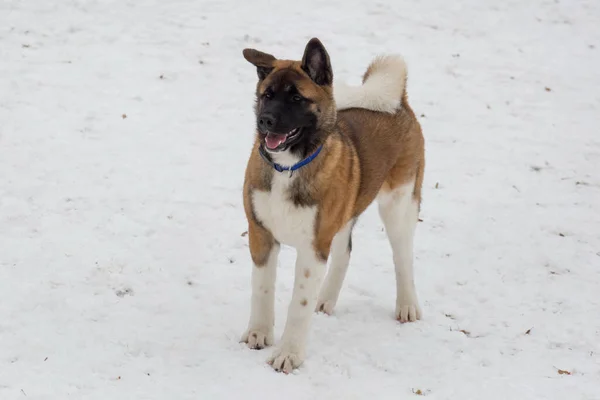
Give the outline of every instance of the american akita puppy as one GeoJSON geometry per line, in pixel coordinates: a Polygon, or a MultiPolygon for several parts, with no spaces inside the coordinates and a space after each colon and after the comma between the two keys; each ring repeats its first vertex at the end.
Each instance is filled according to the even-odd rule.
{"type": "Polygon", "coordinates": [[[348,265],[352,246],[351,233],[357,218],[377,197],[381,216],[393,251],[397,291],[395,315],[400,322],[415,321],[421,317],[413,276],[413,237],[418,218],[424,169],[424,141],[419,123],[406,99],[406,65],[400,56],[385,56],[374,59],[364,75],[362,86],[333,85],[333,74],[328,54],[320,41],[314,38],[308,42],[301,61],[280,60],[271,55],[252,49],[243,50],[244,58],[258,68],[258,83],[256,89],[256,138],[246,169],[243,197],[248,224],[249,246],[253,262],[251,307],[249,325],[241,340],[255,350],[273,344],[275,279],[280,243],[297,249],[294,290],[282,339],[268,361],[275,370],[289,373],[303,362],[312,314],[315,310],[331,314],[336,303],[348,265]],[[330,262],[329,271],[321,288],[328,258],[330,262]]]}

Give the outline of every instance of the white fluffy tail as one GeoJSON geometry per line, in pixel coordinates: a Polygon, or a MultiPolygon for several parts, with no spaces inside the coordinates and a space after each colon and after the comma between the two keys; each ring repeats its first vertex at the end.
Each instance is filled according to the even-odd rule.
{"type": "Polygon", "coordinates": [[[401,106],[402,98],[404,94],[407,75],[407,68],[404,59],[398,55],[387,55],[378,57],[371,62],[364,76],[362,86],[351,86],[341,82],[334,83],[334,97],[336,104],[338,110],[353,108],[361,108],[388,113],[395,113],[401,106]]]}

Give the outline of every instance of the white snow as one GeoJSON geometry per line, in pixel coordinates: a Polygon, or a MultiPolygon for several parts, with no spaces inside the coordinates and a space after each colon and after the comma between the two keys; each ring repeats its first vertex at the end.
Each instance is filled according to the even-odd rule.
{"type": "MultiPolygon", "coordinates": [[[[285,2],[257,1],[4,1],[0,3],[0,399],[395,399],[424,397],[434,399],[600,399],[600,4],[596,1],[366,1],[350,0],[285,2]],[[315,315],[305,363],[294,375],[276,374],[265,362],[272,350],[252,351],[238,342],[248,323],[251,267],[241,195],[244,169],[254,134],[253,97],[256,72],[242,57],[242,48],[251,46],[283,58],[300,58],[307,40],[318,36],[329,51],[336,76],[356,85],[374,55],[400,52],[408,62],[408,97],[422,124],[428,144],[423,207],[416,237],[415,280],[425,319],[403,326],[394,321],[395,289],[391,252],[375,207],[370,207],[356,225],[350,269],[333,316],[315,315]]],[[[275,341],[280,338],[293,285],[294,251],[284,247],[278,272],[275,341]]]]}

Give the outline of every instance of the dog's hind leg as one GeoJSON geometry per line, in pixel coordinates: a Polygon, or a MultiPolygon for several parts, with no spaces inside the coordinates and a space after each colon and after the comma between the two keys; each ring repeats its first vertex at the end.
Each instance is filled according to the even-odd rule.
{"type": "Polygon", "coordinates": [[[418,301],[414,282],[413,265],[413,238],[418,219],[419,201],[414,195],[415,182],[414,180],[391,189],[387,188],[382,189],[378,195],[379,213],[384,224],[392,249],[395,268],[397,291],[396,309],[395,314],[397,320],[401,322],[415,321],[421,318],[421,311],[418,301]]]}
{"type": "Polygon", "coordinates": [[[324,282],[321,288],[316,307],[316,311],[321,311],[329,315],[331,315],[337,302],[342,285],[348,268],[352,246],[351,235],[355,220],[353,219],[347,223],[345,227],[336,234],[332,242],[330,257],[331,260],[329,269],[324,282]]]}

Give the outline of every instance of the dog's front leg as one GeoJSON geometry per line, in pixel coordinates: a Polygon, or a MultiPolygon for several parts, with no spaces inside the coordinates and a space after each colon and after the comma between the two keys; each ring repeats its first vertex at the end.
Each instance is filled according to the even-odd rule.
{"type": "Polygon", "coordinates": [[[268,361],[275,370],[287,373],[300,366],[304,360],[306,343],[312,318],[316,304],[318,291],[326,269],[326,260],[318,257],[312,246],[302,249],[298,249],[295,271],[295,278],[292,299],[288,309],[287,322],[280,342],[268,361]]]}
{"type": "Polygon", "coordinates": [[[253,221],[249,223],[249,239],[250,249],[253,261],[252,282],[252,291],[250,317],[248,328],[240,339],[253,349],[260,349],[273,344],[274,305],[276,270],[280,246],[274,239],[270,233],[253,221]]]}

